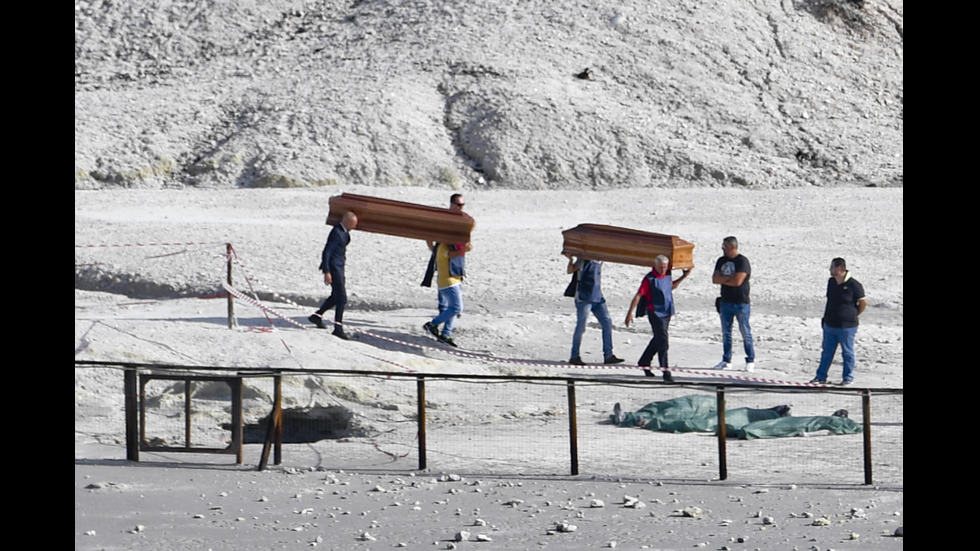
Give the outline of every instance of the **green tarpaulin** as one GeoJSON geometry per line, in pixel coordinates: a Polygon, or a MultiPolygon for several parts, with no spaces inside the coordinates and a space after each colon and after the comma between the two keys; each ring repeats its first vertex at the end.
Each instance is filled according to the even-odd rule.
{"type": "MultiPolygon", "coordinates": [[[[861,432],[861,426],[846,417],[826,416],[794,417],[781,415],[786,411],[779,406],[770,409],[738,408],[725,410],[726,431],[729,436],[744,439],[773,438],[802,435],[823,430],[838,434],[852,434],[861,432]]],[[[649,403],[639,410],[625,413],[618,426],[640,426],[649,430],[678,433],[685,432],[717,432],[717,403],[714,396],[690,395],[669,400],[649,403]]]]}

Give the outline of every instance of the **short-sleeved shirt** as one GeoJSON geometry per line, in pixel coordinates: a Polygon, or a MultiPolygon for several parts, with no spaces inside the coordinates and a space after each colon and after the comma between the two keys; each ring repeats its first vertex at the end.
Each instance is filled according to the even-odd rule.
{"type": "Polygon", "coordinates": [[[436,256],[437,270],[438,274],[437,283],[439,289],[444,289],[456,285],[460,285],[462,281],[461,277],[451,276],[449,252],[454,249],[452,245],[441,243],[437,247],[436,256]]]}
{"type": "Polygon", "coordinates": [[[865,292],[862,285],[847,272],[844,281],[839,285],[833,277],[828,279],[827,300],[823,320],[828,326],[835,328],[849,328],[858,326],[858,303],[865,298],[865,292]]]}
{"type": "Polygon", "coordinates": [[[661,275],[652,271],[642,280],[639,290],[639,294],[647,299],[647,306],[648,312],[661,318],[666,318],[671,316],[675,313],[674,302],[672,296],[673,281],[669,273],[661,275]]]}
{"type": "Polygon", "coordinates": [[[744,272],[747,276],[741,286],[735,287],[727,285],[721,285],[721,298],[723,302],[731,303],[746,304],[750,303],[750,287],[751,267],[749,261],[745,256],[739,254],[732,259],[725,256],[720,257],[716,263],[715,270],[720,271],[722,275],[729,277],[739,272],[744,272]]]}

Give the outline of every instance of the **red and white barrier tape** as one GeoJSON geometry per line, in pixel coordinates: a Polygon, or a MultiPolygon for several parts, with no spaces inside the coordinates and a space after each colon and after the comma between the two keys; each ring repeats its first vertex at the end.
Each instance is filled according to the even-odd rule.
{"type": "Polygon", "coordinates": [[[178,243],[160,242],[158,243],[135,243],[113,244],[101,244],[75,245],[75,249],[82,248],[113,248],[136,247],[169,246],[192,246],[215,245],[220,245],[225,244],[220,242],[190,242],[178,243]]]}
{"type": "MultiPolygon", "coordinates": [[[[416,349],[437,351],[463,358],[538,368],[558,367],[562,369],[622,369],[663,371],[658,367],[633,366],[621,364],[608,365],[602,364],[576,365],[493,357],[487,354],[467,352],[449,349],[443,346],[427,346],[395,339],[364,330],[355,330],[347,326],[351,333],[357,332],[381,340],[416,349]]],[[[807,383],[743,375],[738,375],[723,371],[691,369],[673,367],[668,370],[672,373],[696,375],[738,381],[806,387],[828,387],[832,385],[807,383]]],[[[227,284],[223,284],[231,294],[291,324],[304,329],[308,327],[246,296],[227,284]]],[[[383,358],[359,352],[364,355],[376,360],[394,365],[409,372],[415,372],[415,370],[383,358]]]]}
{"type": "MultiPolygon", "coordinates": [[[[262,283],[260,279],[254,276],[254,273],[247,267],[244,264],[239,258],[233,246],[231,248],[231,254],[235,263],[242,271],[245,276],[246,281],[249,283],[250,288],[253,286],[251,282],[262,283]]],[[[279,300],[298,308],[302,308],[302,306],[272,290],[272,295],[279,300]]]]}

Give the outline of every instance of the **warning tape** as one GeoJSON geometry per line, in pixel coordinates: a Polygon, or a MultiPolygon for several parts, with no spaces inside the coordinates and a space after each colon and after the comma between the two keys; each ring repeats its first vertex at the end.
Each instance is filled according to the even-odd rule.
{"type": "MultiPolygon", "coordinates": [[[[345,328],[351,333],[358,333],[399,345],[417,349],[437,351],[462,358],[522,366],[544,368],[560,366],[561,369],[610,369],[653,370],[662,371],[662,368],[635,365],[615,364],[609,365],[601,364],[574,365],[505,358],[500,358],[487,354],[468,352],[407,342],[364,330],[354,330],[348,324],[345,328]]],[[[673,367],[669,369],[670,373],[697,375],[736,381],[816,388],[832,386],[826,384],[808,383],[734,374],[716,370],[702,370],[673,367]]],[[[246,296],[226,283],[222,285],[232,294],[274,316],[302,329],[310,328],[246,296]]],[[[417,371],[392,361],[358,351],[356,352],[376,360],[394,365],[409,372],[417,371]]],[[[345,326],[341,323],[332,322],[336,325],[345,326]]]]}
{"type": "MultiPolygon", "coordinates": [[[[230,248],[232,257],[235,263],[242,271],[245,275],[245,278],[251,288],[252,286],[252,280],[256,283],[263,283],[260,279],[254,276],[254,273],[247,267],[244,264],[239,258],[236,251],[232,245],[230,248]]],[[[301,309],[303,307],[288,298],[281,295],[274,291],[270,293],[279,300],[301,309]]]]}
{"type": "Polygon", "coordinates": [[[134,243],[112,244],[99,244],[75,245],[75,249],[82,248],[113,248],[136,247],[170,246],[185,246],[218,245],[225,244],[220,242],[185,242],[181,243],[160,242],[156,243],[134,243]]]}

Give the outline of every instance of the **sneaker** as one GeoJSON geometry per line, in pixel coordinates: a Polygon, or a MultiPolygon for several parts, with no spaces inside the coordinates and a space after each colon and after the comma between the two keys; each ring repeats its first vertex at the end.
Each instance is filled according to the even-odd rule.
{"type": "Polygon", "coordinates": [[[821,379],[818,377],[817,376],[808,383],[813,384],[826,384],[827,381],[825,379],[821,379]]]}
{"type": "Polygon", "coordinates": [[[832,415],[832,416],[839,417],[848,418],[849,414],[848,410],[844,409],[837,409],[832,415]]]}
{"type": "Polygon", "coordinates": [[[614,406],[613,411],[613,419],[616,425],[622,424],[624,417],[621,407],[620,403],[617,402],[614,406]]]}
{"type": "Polygon", "coordinates": [[[748,372],[754,372],[755,366],[754,362],[747,362],[745,366],[745,371],[748,372]]]}
{"type": "Polygon", "coordinates": [[[604,364],[617,364],[622,363],[625,361],[623,359],[619,358],[614,355],[610,355],[610,356],[604,359],[604,364]]]}
{"type": "Polygon", "coordinates": [[[322,317],[318,314],[314,313],[308,317],[309,321],[318,328],[322,329],[326,329],[326,327],[322,321],[322,317]]]}
{"type": "Polygon", "coordinates": [[[440,342],[442,342],[451,346],[455,348],[458,348],[458,346],[452,338],[453,337],[441,335],[438,338],[440,342]]]}
{"type": "Polygon", "coordinates": [[[580,356],[576,356],[569,359],[568,363],[574,365],[586,365],[583,361],[580,356]]]}
{"type": "Polygon", "coordinates": [[[731,366],[730,362],[724,361],[722,361],[715,365],[713,369],[720,370],[729,369],[731,366]]]}
{"type": "Polygon", "coordinates": [[[848,386],[853,384],[853,380],[844,380],[839,383],[839,386],[848,386]]]}
{"type": "Polygon", "coordinates": [[[440,338],[440,334],[438,328],[431,323],[432,322],[428,322],[423,325],[423,329],[427,331],[434,337],[438,339],[440,338]]]}
{"type": "Polygon", "coordinates": [[[338,327],[337,326],[332,333],[334,337],[335,336],[343,340],[350,340],[350,337],[344,332],[342,328],[338,327]]]}
{"type": "Polygon", "coordinates": [[[663,373],[664,382],[668,383],[672,383],[675,382],[672,375],[670,371],[664,370],[663,373]]]}

